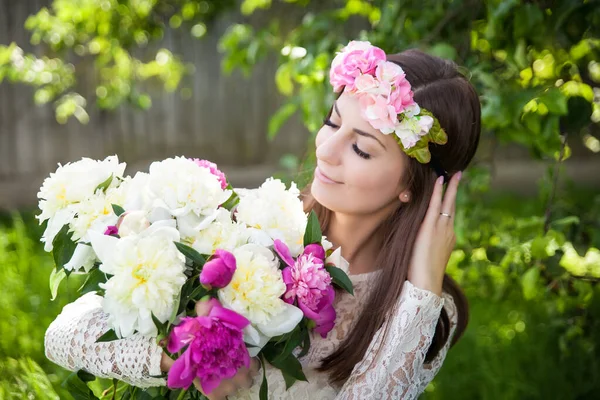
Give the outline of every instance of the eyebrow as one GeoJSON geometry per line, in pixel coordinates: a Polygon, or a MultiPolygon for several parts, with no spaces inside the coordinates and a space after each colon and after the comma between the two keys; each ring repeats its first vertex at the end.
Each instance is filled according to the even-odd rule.
{"type": "MultiPolygon", "coordinates": [[[[378,138],[371,134],[355,128],[353,128],[353,131],[358,134],[365,137],[374,139],[375,140],[386,150],[388,149],[385,146],[378,138]]],[[[334,110],[341,119],[341,115],[337,106],[337,102],[334,102],[334,110]]]]}

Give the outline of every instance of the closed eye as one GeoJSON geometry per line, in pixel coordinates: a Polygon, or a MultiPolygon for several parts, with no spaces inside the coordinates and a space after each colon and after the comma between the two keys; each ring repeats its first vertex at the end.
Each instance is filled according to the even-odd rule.
{"type": "Polygon", "coordinates": [[[355,143],[352,145],[353,149],[358,156],[364,159],[370,159],[371,155],[359,149],[357,144],[355,143]]]}
{"type": "Polygon", "coordinates": [[[328,126],[335,129],[339,128],[340,127],[336,125],[329,119],[325,119],[323,123],[324,123],[324,125],[328,126]]]}

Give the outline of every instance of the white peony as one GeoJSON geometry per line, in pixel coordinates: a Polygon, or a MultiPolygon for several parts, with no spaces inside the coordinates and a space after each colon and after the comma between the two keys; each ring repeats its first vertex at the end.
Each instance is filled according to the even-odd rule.
{"type": "Polygon", "coordinates": [[[212,254],[218,249],[223,249],[231,252],[236,248],[245,244],[248,242],[248,232],[244,224],[234,222],[231,218],[230,212],[223,208],[219,208],[217,212],[216,218],[205,228],[197,232],[189,241],[192,247],[201,254],[212,254]]]}
{"type": "Polygon", "coordinates": [[[279,239],[289,246],[292,257],[300,254],[303,249],[303,238],[307,223],[307,217],[303,209],[303,205],[299,197],[299,191],[294,182],[287,190],[284,183],[277,179],[269,178],[257,189],[245,191],[241,196],[236,212],[237,221],[245,223],[250,229],[252,242],[267,246],[272,244],[275,239],[279,239]]]}
{"type": "Polygon", "coordinates": [[[121,215],[117,223],[118,235],[122,238],[133,235],[139,234],[143,231],[150,227],[150,222],[147,217],[147,212],[140,210],[133,211],[128,211],[121,215]]]}
{"type": "Polygon", "coordinates": [[[149,170],[149,177],[148,186],[151,196],[155,199],[153,206],[166,209],[175,217],[182,217],[192,212],[198,216],[211,214],[230,197],[231,191],[222,189],[219,179],[207,169],[199,166],[192,160],[182,157],[176,157],[152,163],[149,170]]]}
{"type": "Polygon", "coordinates": [[[138,235],[119,239],[94,232],[90,232],[92,246],[101,261],[100,271],[113,276],[101,287],[106,290],[102,305],[104,310],[109,316],[109,322],[119,337],[128,337],[137,331],[145,335],[156,335],[157,331],[152,319],[152,313],[161,322],[167,321],[176,306],[176,300],[186,279],[184,272],[185,266],[185,258],[177,249],[173,242],[179,241],[179,232],[173,227],[157,223],[138,235]]]}
{"type": "Polygon", "coordinates": [[[283,280],[281,272],[278,267],[279,263],[274,255],[269,249],[253,244],[247,244],[234,250],[233,253],[236,259],[236,269],[230,284],[218,291],[219,300],[225,307],[233,310],[249,319],[254,327],[258,330],[263,337],[273,337],[289,332],[295,328],[304,315],[300,309],[285,302],[280,298],[286,292],[286,286],[283,280]]]}
{"type": "Polygon", "coordinates": [[[48,221],[46,229],[42,237],[41,241],[45,243],[45,251],[53,251],[52,241],[63,226],[72,222],[78,211],[73,207],[94,195],[98,186],[106,181],[112,176],[111,186],[116,187],[119,183],[119,179],[124,175],[125,163],[119,163],[117,156],[111,156],[101,161],[94,160],[87,158],[63,166],[59,164],[59,168],[47,178],[44,181],[38,195],[41,214],[37,216],[40,222],[48,221]]]}
{"type": "Polygon", "coordinates": [[[60,210],[64,209],[70,205],[80,202],[92,195],[98,186],[112,176],[113,180],[112,185],[116,186],[118,183],[118,178],[122,177],[126,166],[124,163],[119,163],[117,156],[111,156],[101,161],[84,158],[82,160],[72,163],[68,163],[63,166],[59,164],[58,169],[47,178],[44,181],[37,196],[40,200],[39,207],[42,212],[37,218],[42,222],[51,218],[60,210]]]}
{"type": "Polygon", "coordinates": [[[69,207],[77,214],[70,223],[70,230],[72,233],[72,240],[77,242],[84,238],[89,230],[93,228],[103,231],[107,226],[116,224],[118,217],[114,212],[111,204],[115,204],[110,196],[100,191],[84,200],[69,207]]]}

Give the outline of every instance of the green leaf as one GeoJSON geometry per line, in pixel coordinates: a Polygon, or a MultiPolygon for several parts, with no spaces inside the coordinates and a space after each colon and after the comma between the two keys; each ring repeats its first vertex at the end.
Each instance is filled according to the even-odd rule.
{"type": "Polygon", "coordinates": [[[55,300],[57,295],[58,290],[61,282],[67,275],[64,269],[62,268],[59,269],[55,268],[52,271],[49,279],[50,283],[51,297],[51,301],[55,300]]]}
{"type": "Polygon", "coordinates": [[[87,383],[95,380],[96,378],[97,377],[93,375],[84,370],[79,370],[78,372],[77,370],[77,375],[83,382],[87,383]]]}
{"type": "Polygon", "coordinates": [[[261,400],[268,400],[268,384],[266,375],[266,371],[264,357],[260,355],[259,360],[260,360],[261,366],[263,373],[263,379],[260,387],[259,398],[261,400]]]}
{"type": "Polygon", "coordinates": [[[575,216],[567,216],[569,217],[562,218],[551,222],[550,225],[553,227],[563,226],[568,225],[572,225],[570,224],[576,225],[580,224],[580,220],[579,217],[575,216]]]}
{"type": "Polygon", "coordinates": [[[95,192],[99,190],[104,191],[109,187],[112,182],[113,178],[113,174],[111,174],[107,179],[96,187],[95,192]]]}
{"type": "Polygon", "coordinates": [[[194,249],[180,242],[175,242],[177,249],[189,259],[193,261],[197,265],[200,267],[204,266],[206,259],[199,253],[194,249]]]}
{"type": "Polygon", "coordinates": [[[86,279],[84,283],[77,291],[82,295],[89,292],[93,291],[97,291],[101,289],[99,285],[100,283],[104,283],[108,280],[106,274],[96,267],[91,270],[86,279]]]}
{"type": "Polygon", "coordinates": [[[101,336],[96,340],[96,343],[109,342],[121,339],[118,337],[113,329],[110,329],[101,336]]]}
{"type": "MultiPolygon", "coordinates": [[[[220,206],[230,211],[236,207],[240,200],[239,196],[234,192],[232,192],[232,194],[226,202],[220,206]]],[[[233,191],[230,184],[228,188],[228,189],[233,191]]]]}
{"type": "Polygon", "coordinates": [[[302,343],[302,350],[298,356],[300,358],[304,357],[308,352],[310,348],[310,335],[308,331],[309,330],[303,329],[304,339],[302,343]]]}
{"type": "Polygon", "coordinates": [[[288,390],[297,380],[296,378],[290,375],[283,371],[282,370],[282,375],[284,379],[286,386],[286,390],[288,390]]]}
{"type": "MultiPolygon", "coordinates": [[[[294,350],[300,345],[304,338],[301,329],[297,326],[291,333],[290,337],[286,340],[283,348],[281,352],[274,360],[274,362],[280,362],[284,361],[287,357],[291,355],[294,350]]],[[[308,335],[307,331],[304,332],[308,335]]]]}
{"type": "Polygon", "coordinates": [[[322,234],[319,221],[317,216],[315,212],[311,210],[310,216],[309,214],[307,226],[304,236],[304,246],[308,246],[308,245],[316,243],[320,243],[322,239],[322,234]]]}
{"type": "Polygon", "coordinates": [[[296,111],[298,107],[295,103],[287,103],[280,107],[274,115],[270,118],[268,126],[268,139],[270,140],[274,139],[279,131],[283,125],[296,111]]]}
{"type": "Polygon", "coordinates": [[[157,328],[159,336],[160,335],[167,336],[167,331],[168,321],[164,322],[164,323],[159,320],[154,314],[155,313],[151,313],[152,318],[153,322],[157,328]]]}
{"type": "MultiPolygon", "coordinates": [[[[56,267],[57,268],[62,269],[66,263],[68,263],[72,257],[74,252],[77,245],[76,243],[72,241],[71,236],[72,236],[69,232],[69,224],[62,226],[62,228],[53,240],[53,250],[52,252],[56,267]]],[[[66,274],[69,275],[70,271],[65,271],[66,274]]]]}
{"type": "Polygon", "coordinates": [[[118,216],[121,216],[125,211],[122,207],[116,204],[112,204],[112,208],[114,213],[118,216]]]}
{"type": "Polygon", "coordinates": [[[275,78],[276,84],[280,92],[285,95],[289,96],[293,93],[294,87],[292,79],[292,65],[288,63],[280,65],[276,72],[275,78]]]}
{"type": "Polygon", "coordinates": [[[353,295],[353,286],[351,281],[346,273],[341,269],[330,264],[325,266],[326,270],[330,275],[334,284],[341,288],[345,290],[349,293],[353,295]]]}
{"type": "Polygon", "coordinates": [[[526,300],[530,300],[537,296],[538,287],[537,287],[540,274],[539,268],[534,266],[529,269],[529,270],[525,272],[521,278],[521,282],[523,291],[523,295],[526,300]]]}
{"type": "Polygon", "coordinates": [[[94,394],[92,390],[89,388],[84,380],[90,381],[87,373],[79,373],[83,371],[77,371],[79,372],[74,372],[68,376],[61,386],[67,390],[73,396],[74,400],[94,400],[98,399],[94,394]]]}
{"type": "Polygon", "coordinates": [[[289,355],[288,357],[283,360],[271,360],[267,359],[273,366],[281,370],[283,375],[289,375],[287,376],[293,378],[296,380],[307,381],[301,365],[297,358],[293,355],[289,355]]]}
{"type": "Polygon", "coordinates": [[[549,112],[560,115],[565,115],[568,113],[567,102],[567,97],[557,88],[551,88],[544,93],[538,100],[547,106],[549,112]]]}
{"type": "Polygon", "coordinates": [[[585,127],[592,123],[591,117],[593,112],[593,107],[591,102],[580,96],[569,97],[567,104],[568,114],[560,118],[560,123],[561,129],[565,132],[576,134],[580,132],[585,127]]]}

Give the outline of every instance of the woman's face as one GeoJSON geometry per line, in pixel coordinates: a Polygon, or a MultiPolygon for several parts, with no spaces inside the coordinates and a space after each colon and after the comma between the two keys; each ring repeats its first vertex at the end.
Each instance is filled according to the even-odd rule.
{"type": "Polygon", "coordinates": [[[409,194],[403,189],[402,180],[408,164],[408,159],[392,135],[385,135],[371,126],[362,116],[357,98],[344,92],[337,100],[330,118],[319,131],[316,138],[316,151],[317,165],[311,189],[312,194],[318,202],[332,211],[347,214],[371,214],[402,200],[407,201],[409,194]]]}

